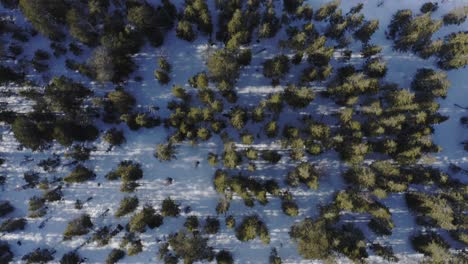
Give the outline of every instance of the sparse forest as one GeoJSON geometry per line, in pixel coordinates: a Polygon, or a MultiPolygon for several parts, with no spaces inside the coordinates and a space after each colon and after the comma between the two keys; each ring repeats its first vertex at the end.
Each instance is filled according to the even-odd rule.
{"type": "Polygon", "coordinates": [[[304,261],[374,263],[389,262],[412,263],[467,263],[468,93],[466,70],[468,63],[468,5],[462,0],[419,1],[263,0],[0,0],[0,263],[204,263],[297,263],[304,261]]]}

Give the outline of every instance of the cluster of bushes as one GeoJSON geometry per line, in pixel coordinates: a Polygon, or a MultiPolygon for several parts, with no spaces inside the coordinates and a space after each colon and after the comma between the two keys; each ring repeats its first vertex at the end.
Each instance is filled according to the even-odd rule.
{"type": "Polygon", "coordinates": [[[211,261],[214,259],[215,255],[212,248],[208,246],[208,239],[199,233],[187,232],[183,230],[169,236],[167,243],[163,243],[159,248],[159,255],[160,259],[167,263],[178,263],[178,259],[182,259],[184,263],[192,263],[202,261],[211,261]]]}
{"type": "Polygon", "coordinates": [[[72,172],[63,178],[63,180],[67,183],[79,183],[91,180],[95,178],[96,177],[95,173],[91,170],[80,164],[76,166],[72,172]]]}
{"type": "Polygon", "coordinates": [[[85,214],[84,214],[74,219],[69,222],[63,235],[64,236],[64,240],[69,240],[73,238],[75,236],[79,236],[84,235],[89,233],[93,227],[94,226],[89,215],[85,214]]]}
{"type": "Polygon", "coordinates": [[[165,57],[160,57],[158,61],[158,64],[160,69],[156,70],[155,70],[154,74],[159,83],[164,85],[168,83],[169,83],[170,79],[169,73],[171,72],[171,66],[165,57]]]}
{"type": "Polygon", "coordinates": [[[339,226],[332,226],[323,219],[314,220],[307,218],[304,220],[291,226],[290,234],[291,238],[297,243],[299,255],[307,259],[327,259],[333,251],[340,252],[351,259],[356,261],[367,257],[365,237],[360,229],[351,224],[347,224],[339,226]]]}
{"type": "Polygon", "coordinates": [[[409,208],[418,214],[417,218],[417,222],[423,225],[440,227],[444,229],[451,230],[456,229],[454,215],[455,213],[450,202],[443,198],[444,197],[429,195],[424,193],[418,192],[408,192],[404,195],[409,208]]]}
{"type": "Polygon", "coordinates": [[[213,27],[209,10],[207,4],[205,0],[192,0],[185,2],[185,7],[182,13],[176,29],[176,35],[180,38],[191,42],[196,39],[196,33],[194,30],[192,25],[195,24],[199,30],[206,34],[211,35],[213,27]]]}
{"type": "Polygon", "coordinates": [[[145,232],[147,226],[151,229],[157,228],[163,224],[163,216],[157,213],[156,213],[155,209],[149,206],[144,206],[142,210],[133,215],[130,220],[128,226],[128,230],[131,232],[136,232],[140,233],[145,232]]]}
{"type": "Polygon", "coordinates": [[[45,88],[43,93],[32,92],[23,94],[36,102],[34,112],[18,115],[12,121],[12,130],[17,140],[26,147],[36,150],[45,148],[48,144],[54,140],[65,146],[69,146],[75,141],[91,141],[96,139],[99,133],[97,129],[89,123],[88,113],[83,111],[82,104],[92,93],[88,88],[66,77],[63,76],[59,77],[55,77],[45,88]]]}
{"type": "Polygon", "coordinates": [[[121,161],[118,166],[116,170],[109,172],[105,177],[109,180],[114,180],[121,179],[122,183],[121,187],[121,191],[126,192],[132,192],[139,185],[135,182],[143,177],[143,172],[140,164],[135,162],[126,160],[127,161],[121,161]]]}
{"type": "MultiPolygon", "coordinates": [[[[257,180],[252,177],[246,177],[241,175],[233,176],[229,176],[227,172],[220,170],[216,170],[214,177],[214,186],[217,192],[221,194],[227,194],[231,192],[236,194],[240,196],[243,200],[245,205],[250,207],[254,206],[254,201],[257,200],[262,206],[268,203],[267,197],[267,193],[274,195],[279,195],[279,188],[277,184],[274,180],[270,180],[263,182],[257,180]]],[[[227,202],[229,202],[229,198],[227,202]]]]}
{"type": "Polygon", "coordinates": [[[391,22],[388,27],[388,37],[394,41],[394,49],[401,51],[411,51],[423,58],[428,58],[432,56],[438,57],[438,67],[445,69],[455,69],[460,68],[468,64],[463,47],[463,43],[466,43],[467,36],[466,32],[451,33],[442,40],[440,39],[432,41],[432,35],[440,29],[443,23],[447,25],[452,24],[462,24],[466,19],[467,15],[467,7],[460,7],[451,11],[443,17],[443,20],[432,20],[430,12],[415,16],[413,15],[412,11],[407,9],[401,10],[394,14],[391,22]]]}
{"type": "Polygon", "coordinates": [[[236,237],[241,241],[245,242],[246,241],[252,240],[258,237],[265,244],[270,244],[270,237],[268,229],[265,223],[256,215],[250,215],[252,216],[247,216],[243,218],[241,223],[236,227],[235,232],[236,237]]]}

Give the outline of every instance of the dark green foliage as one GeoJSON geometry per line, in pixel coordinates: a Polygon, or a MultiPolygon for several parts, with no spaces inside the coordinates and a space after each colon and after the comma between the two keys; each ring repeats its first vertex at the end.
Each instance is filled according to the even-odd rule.
{"type": "Polygon", "coordinates": [[[98,35],[95,28],[90,23],[86,21],[88,19],[86,15],[78,9],[74,8],[70,8],[66,14],[66,22],[69,28],[70,36],[71,34],[74,38],[83,43],[90,46],[96,46],[98,39],[98,35]]]}
{"type": "Polygon", "coordinates": [[[22,145],[33,150],[37,150],[41,148],[46,144],[46,140],[44,138],[45,131],[38,127],[36,123],[25,117],[17,117],[12,125],[12,129],[15,137],[22,145]]]}
{"type": "Polygon", "coordinates": [[[369,58],[372,56],[376,55],[381,52],[382,49],[383,48],[377,45],[365,44],[365,46],[364,44],[361,52],[364,57],[365,58],[369,58]]]}
{"type": "Polygon", "coordinates": [[[170,143],[166,144],[158,144],[156,147],[156,151],[154,155],[155,157],[161,161],[170,161],[176,158],[176,150],[175,146],[170,143]]]}
{"type": "Polygon", "coordinates": [[[60,261],[60,264],[78,264],[83,262],[83,260],[77,252],[71,251],[73,252],[69,252],[63,255],[60,261]]]}
{"type": "Polygon", "coordinates": [[[285,196],[287,197],[283,197],[281,206],[284,213],[289,216],[297,216],[299,212],[298,211],[298,207],[297,205],[292,198],[287,195],[285,196]]]}
{"type": "Polygon", "coordinates": [[[289,72],[289,58],[285,55],[278,55],[274,57],[274,58],[266,60],[263,65],[263,73],[265,77],[270,78],[274,81],[277,82],[286,74],[289,72]]]}
{"type": "Polygon", "coordinates": [[[218,233],[220,226],[219,220],[215,218],[209,217],[208,216],[205,220],[204,231],[207,234],[214,234],[218,233]]]}
{"type": "Polygon", "coordinates": [[[73,145],[69,151],[64,154],[66,158],[71,158],[78,161],[82,161],[89,160],[90,156],[90,152],[92,151],[92,148],[89,148],[82,145],[73,145]]]}
{"type": "Polygon", "coordinates": [[[239,75],[240,66],[236,59],[234,54],[226,50],[218,50],[209,56],[207,63],[208,73],[209,78],[218,83],[226,82],[230,85],[232,85],[238,77],[239,75]]]}
{"type": "Polygon", "coordinates": [[[121,217],[134,211],[138,206],[139,202],[137,197],[135,196],[132,197],[128,196],[122,199],[119,206],[115,214],[116,217],[121,217]]]}
{"type": "Polygon", "coordinates": [[[186,222],[185,220],[184,226],[188,231],[193,232],[198,231],[199,223],[198,217],[194,215],[193,215],[186,217],[186,222]]]}
{"type": "Polygon", "coordinates": [[[318,188],[318,180],[319,176],[318,172],[315,167],[311,164],[310,163],[302,162],[294,169],[288,173],[287,177],[287,181],[288,185],[293,186],[297,186],[301,183],[302,183],[306,184],[309,188],[316,189],[318,188]]]}
{"type": "Polygon", "coordinates": [[[154,75],[155,73],[155,78],[157,79],[160,84],[164,85],[169,83],[170,81],[170,77],[165,71],[161,70],[155,70],[154,75]]]}
{"type": "Polygon", "coordinates": [[[388,261],[394,262],[398,262],[399,261],[398,257],[395,256],[393,250],[391,246],[382,246],[381,244],[375,243],[371,245],[371,249],[378,255],[382,257],[384,259],[388,261]]]}
{"type": "Polygon", "coordinates": [[[181,20],[180,22],[179,20],[176,30],[176,36],[187,41],[194,41],[196,37],[196,33],[193,30],[191,23],[185,20],[181,20]]]}
{"type": "Polygon", "coordinates": [[[77,218],[70,221],[67,226],[65,231],[64,232],[64,240],[70,240],[72,237],[84,235],[90,232],[92,227],[93,227],[93,224],[89,215],[85,214],[83,214],[77,218]]]}
{"type": "Polygon", "coordinates": [[[457,33],[453,33],[447,36],[444,41],[437,56],[439,57],[438,64],[440,68],[448,70],[453,69],[457,69],[466,66],[468,63],[467,51],[466,49],[468,41],[468,32],[459,32],[457,33]]]}
{"type": "Polygon", "coordinates": [[[449,244],[439,235],[433,232],[430,232],[426,234],[421,233],[416,235],[411,238],[411,242],[415,250],[424,254],[432,257],[433,261],[442,263],[449,258],[449,253],[447,249],[449,248],[449,244]]]}
{"type": "Polygon", "coordinates": [[[281,153],[280,155],[277,151],[271,150],[266,150],[262,152],[262,159],[264,159],[264,160],[274,164],[278,163],[281,158],[281,153]]]}
{"type": "Polygon", "coordinates": [[[135,98],[130,94],[120,89],[111,92],[107,94],[107,98],[115,110],[122,114],[128,113],[134,106],[136,102],[135,98]]]}
{"type": "Polygon", "coordinates": [[[337,228],[332,232],[333,242],[333,249],[340,252],[348,257],[353,260],[358,260],[369,257],[366,251],[366,242],[365,237],[362,231],[358,228],[352,224],[344,224],[341,228],[337,228]]]}
{"type": "Polygon", "coordinates": [[[438,3],[436,2],[432,3],[434,2],[426,2],[428,3],[424,3],[421,7],[420,10],[422,13],[435,12],[438,8],[438,3]]]}
{"type": "Polygon", "coordinates": [[[117,263],[117,262],[125,257],[125,251],[118,249],[112,249],[108,256],[107,256],[106,260],[106,264],[112,264],[117,263]]]}
{"type": "Polygon", "coordinates": [[[270,240],[268,230],[264,222],[256,215],[252,215],[250,216],[246,216],[242,221],[239,226],[236,227],[235,234],[238,239],[243,242],[255,239],[257,235],[264,244],[269,244],[270,240]]]}
{"type": "Polygon", "coordinates": [[[77,165],[72,172],[63,178],[64,181],[68,183],[78,183],[90,180],[95,178],[96,177],[95,173],[91,170],[87,168],[82,165],[77,165]]]}
{"type": "Polygon", "coordinates": [[[431,19],[430,13],[424,14],[417,16],[413,16],[411,10],[399,10],[393,17],[391,22],[389,25],[389,37],[394,40],[394,48],[399,51],[412,51],[419,54],[424,48],[430,44],[432,35],[441,27],[442,23],[441,21],[436,21],[431,19]]]}
{"type": "Polygon", "coordinates": [[[178,232],[178,233],[170,235],[168,240],[169,244],[177,257],[183,259],[184,263],[193,263],[199,261],[207,260],[211,260],[214,256],[212,248],[207,245],[208,239],[204,237],[198,233],[187,233],[183,231],[178,232]]]}
{"type": "Polygon", "coordinates": [[[110,180],[118,178],[120,178],[124,181],[135,181],[141,179],[143,176],[143,172],[139,163],[134,163],[136,162],[125,160],[127,161],[121,161],[119,164],[118,168],[107,175],[106,174],[106,178],[110,179],[110,180]]]}
{"type": "Polygon", "coordinates": [[[125,142],[126,140],[123,131],[115,128],[111,128],[105,132],[103,136],[103,140],[110,144],[112,146],[119,146],[125,142]]]}
{"type": "Polygon", "coordinates": [[[301,108],[307,107],[312,101],[315,97],[314,91],[310,88],[306,87],[302,87],[298,88],[296,86],[292,85],[288,85],[288,86],[284,91],[284,100],[285,100],[287,104],[296,109],[301,108]]]}
{"type": "Polygon", "coordinates": [[[163,218],[161,215],[157,214],[153,207],[145,206],[141,211],[132,216],[129,223],[128,228],[130,232],[138,232],[140,233],[145,232],[147,226],[152,229],[156,228],[162,225],[163,223],[163,218]]]}
{"type": "Polygon", "coordinates": [[[415,75],[411,84],[411,87],[417,94],[422,96],[421,100],[422,99],[432,99],[436,97],[440,97],[445,98],[447,94],[448,89],[450,85],[450,81],[448,81],[446,72],[440,71],[435,71],[431,69],[426,68],[422,68],[417,71],[415,75]]]}
{"type": "Polygon", "coordinates": [[[386,75],[387,71],[387,69],[386,62],[380,59],[378,59],[374,58],[367,61],[364,67],[364,70],[369,77],[374,78],[382,78],[386,75]]]}
{"type": "Polygon", "coordinates": [[[332,1],[327,3],[321,6],[320,7],[316,12],[314,16],[314,19],[318,21],[320,21],[324,20],[333,14],[338,7],[341,3],[341,1],[339,0],[334,0],[332,1]]]}
{"type": "Polygon", "coordinates": [[[370,39],[375,32],[379,27],[379,20],[371,20],[373,21],[368,21],[363,24],[354,34],[354,36],[362,42],[364,43],[368,43],[370,39]]]}
{"type": "Polygon", "coordinates": [[[46,0],[20,0],[19,5],[20,9],[24,15],[31,23],[35,29],[47,37],[53,40],[61,40],[65,36],[60,27],[60,23],[63,23],[65,19],[65,15],[68,8],[66,2],[61,0],[51,2],[46,0]]]}
{"type": "Polygon", "coordinates": [[[177,217],[180,213],[179,205],[173,200],[169,197],[165,199],[164,199],[162,203],[162,205],[161,212],[163,216],[177,217]]]}
{"type": "Polygon", "coordinates": [[[234,262],[232,255],[229,251],[224,250],[220,250],[216,255],[216,260],[217,264],[233,264],[234,262]]]}
{"type": "Polygon", "coordinates": [[[26,219],[22,218],[10,218],[6,220],[2,222],[2,223],[0,226],[0,231],[3,232],[13,232],[19,230],[24,230],[25,227],[27,222],[26,219]]]}
{"type": "Polygon", "coordinates": [[[38,263],[47,263],[54,260],[53,254],[53,250],[45,249],[38,248],[33,251],[25,255],[21,258],[21,260],[26,261],[27,264],[38,263]]]}
{"type": "Polygon", "coordinates": [[[293,225],[289,233],[291,238],[297,243],[298,251],[301,256],[307,259],[323,259],[327,257],[331,251],[332,244],[329,242],[331,238],[327,232],[326,225],[324,221],[320,220],[315,221],[307,217],[306,219],[298,223],[293,225]]]}
{"type": "Polygon", "coordinates": [[[167,26],[172,24],[171,18],[165,21],[161,21],[161,17],[162,18],[152,6],[148,4],[143,4],[128,8],[127,20],[132,24],[141,32],[146,36],[152,45],[156,47],[161,45],[163,43],[164,37],[158,26],[165,25],[167,26]]]}
{"type": "Polygon", "coordinates": [[[414,192],[408,192],[405,196],[408,207],[420,215],[420,220],[425,224],[431,226],[436,226],[441,227],[445,229],[451,230],[455,228],[454,221],[454,211],[451,206],[449,202],[445,199],[439,196],[433,196],[422,193],[414,192]]]}

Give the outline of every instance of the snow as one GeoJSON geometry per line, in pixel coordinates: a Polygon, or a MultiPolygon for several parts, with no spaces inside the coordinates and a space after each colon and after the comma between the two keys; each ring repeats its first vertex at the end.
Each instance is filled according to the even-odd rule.
{"type": "MultiPolygon", "coordinates": [[[[118,219],[113,216],[119,202],[126,194],[119,191],[120,181],[108,181],[103,177],[122,160],[132,160],[141,163],[144,175],[135,193],[140,201],[139,209],[147,203],[159,209],[163,199],[169,196],[181,204],[181,209],[189,205],[192,209],[191,214],[201,217],[216,215],[215,208],[219,197],[212,185],[212,179],[215,169],[207,163],[206,158],[209,152],[220,153],[223,147],[219,138],[194,146],[187,144],[178,146],[177,160],[163,163],[152,157],[156,144],[167,142],[168,132],[162,127],[132,131],[123,125],[118,125],[124,130],[127,141],[124,145],[107,152],[108,145],[98,140],[96,150],[86,165],[96,171],[97,179],[88,183],[72,184],[63,188],[64,201],[50,203],[47,215],[38,219],[29,218],[25,231],[4,234],[1,239],[9,242],[15,255],[15,262],[20,263],[21,256],[39,247],[48,247],[56,249],[56,262],[64,254],[80,245],[88,236],[77,237],[69,241],[62,241],[62,234],[68,221],[86,212],[91,216],[96,226],[126,224],[130,215],[118,219]],[[80,210],[73,209],[75,200],[85,200],[89,197],[94,197],[80,210]],[[37,227],[47,216],[52,216],[43,229],[37,227]],[[174,183],[169,186],[164,186],[166,177],[174,178],[174,183]],[[97,219],[108,207],[110,211],[107,216],[97,219]],[[195,169],[195,161],[200,161],[200,165],[195,169]],[[23,243],[20,247],[15,242],[19,240],[23,243]]],[[[226,228],[221,216],[221,231],[216,235],[210,235],[210,243],[216,250],[227,249],[232,252],[237,263],[266,263],[272,247],[276,247],[284,263],[315,263],[298,257],[295,245],[290,241],[288,233],[290,226],[306,217],[318,216],[318,205],[327,204],[335,191],[344,187],[345,183],[340,175],[345,169],[335,152],[329,152],[313,159],[323,172],[318,191],[310,190],[303,187],[290,190],[298,204],[300,211],[299,217],[288,217],[281,212],[281,200],[270,197],[268,204],[247,208],[241,199],[236,199],[232,202],[230,211],[239,222],[241,215],[259,214],[270,230],[271,244],[265,245],[258,240],[244,244],[236,239],[233,231],[226,228]]],[[[177,39],[173,30],[166,37],[164,48],[156,49],[148,45],[133,57],[139,68],[133,76],[142,76],[143,82],[129,81],[125,88],[136,97],[139,109],[148,109],[155,105],[160,107],[158,114],[165,117],[169,112],[164,105],[172,98],[171,91],[172,84],[180,84],[190,89],[186,81],[195,74],[206,69],[204,61],[209,50],[216,49],[207,45],[207,38],[200,36],[192,43],[177,39]],[[157,67],[157,57],[164,54],[172,65],[171,84],[160,86],[154,78],[153,72],[157,67]]],[[[437,165],[445,169],[450,162],[462,167],[468,166],[468,158],[460,142],[468,139],[466,131],[460,125],[459,118],[467,114],[466,110],[454,107],[455,102],[465,106],[468,101],[468,87],[465,69],[448,71],[448,77],[452,84],[446,99],[440,101],[442,114],[450,116],[449,120],[435,127],[433,139],[443,150],[435,155],[437,165]]],[[[412,55],[392,51],[390,41],[385,38],[384,31],[394,12],[399,9],[408,8],[416,11],[425,1],[386,0],[381,8],[377,6],[379,1],[342,1],[344,11],[360,2],[365,3],[363,11],[367,19],[380,19],[380,28],[374,35],[371,42],[384,46],[383,54],[389,68],[386,79],[397,83],[404,87],[409,87],[412,77],[419,67],[433,67],[433,61],[420,59],[412,55]]],[[[49,157],[48,153],[63,154],[65,150],[56,144],[46,153],[20,149],[10,130],[3,126],[0,152],[7,161],[1,168],[7,179],[4,191],[0,193],[1,197],[10,200],[17,209],[9,216],[20,217],[28,215],[28,199],[34,195],[40,195],[41,191],[37,189],[15,190],[24,184],[23,173],[32,170],[41,170],[34,165],[40,160],[49,157]],[[25,155],[30,156],[34,161],[22,164],[25,155]]],[[[285,87],[273,88],[261,73],[261,62],[279,52],[276,42],[284,36],[284,30],[271,40],[262,41],[260,45],[268,51],[253,54],[252,64],[243,70],[236,88],[242,102],[248,105],[256,105],[260,99],[285,87]]],[[[409,235],[420,227],[415,225],[414,218],[407,208],[402,194],[394,194],[383,200],[384,204],[390,208],[396,226],[391,236],[378,238],[376,240],[390,243],[400,258],[400,263],[418,263],[422,256],[412,249],[409,242],[409,235]]],[[[173,218],[167,217],[161,227],[141,234],[144,250],[136,256],[126,257],[121,263],[158,263],[156,239],[161,239],[182,227],[185,217],[173,218]]],[[[103,93],[113,88],[110,84],[99,85],[65,68],[63,56],[57,59],[53,57],[50,62],[50,76],[66,75],[84,83],[98,93],[103,93]]],[[[258,164],[258,171],[252,175],[282,182],[286,173],[292,166],[288,158],[284,157],[277,165],[258,164]]],[[[117,248],[123,231],[106,246],[101,248],[89,243],[78,252],[87,259],[87,263],[101,263],[113,247],[117,248]]],[[[24,54],[30,59],[38,48],[49,50],[49,41],[38,35],[26,44],[24,54]]],[[[319,97],[311,105],[309,109],[328,116],[339,109],[319,97]]],[[[8,106],[20,112],[27,112],[31,106],[29,102],[15,96],[8,98],[8,106]]],[[[455,6],[466,4],[463,0],[439,1],[439,9],[433,16],[439,17],[455,6]]],[[[66,176],[71,167],[59,167],[54,173],[41,172],[41,176],[50,178],[66,176]]],[[[439,36],[468,27],[466,21],[463,25],[444,27],[439,36]]],[[[301,68],[293,70],[287,78],[292,81],[296,80],[301,68]]],[[[18,23],[24,24],[17,11],[0,10],[18,18],[18,23]]],[[[273,143],[264,139],[256,147],[261,148],[270,147],[273,143]]],[[[309,1],[315,11],[325,0],[309,1]]],[[[354,218],[358,225],[366,229],[366,219],[354,218]]],[[[368,262],[375,263],[384,262],[380,257],[372,256],[368,262]]],[[[33,73],[30,77],[41,83],[40,74],[33,73]]],[[[292,114],[285,113],[284,123],[297,122],[286,118],[292,114]]],[[[256,127],[249,124],[248,128],[252,133],[256,127]]],[[[89,57],[89,52],[85,51],[81,58],[89,57]]],[[[100,124],[100,129],[108,129],[108,125],[100,124]]],[[[459,178],[466,181],[466,175],[459,174],[459,178]]],[[[376,237],[366,230],[366,237],[376,237]]],[[[340,258],[341,263],[350,263],[344,258],[340,258]]],[[[210,3],[213,16],[214,6],[210,3]]],[[[253,50],[259,49],[255,43],[253,50]]]]}

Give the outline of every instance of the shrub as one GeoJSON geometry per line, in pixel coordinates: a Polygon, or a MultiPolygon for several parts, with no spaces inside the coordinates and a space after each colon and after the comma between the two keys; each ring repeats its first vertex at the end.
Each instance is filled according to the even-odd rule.
{"type": "Polygon", "coordinates": [[[379,256],[380,256],[385,260],[392,262],[397,262],[399,261],[398,257],[395,256],[393,250],[391,246],[382,246],[381,244],[375,243],[371,245],[371,249],[379,256]]]}
{"type": "Polygon", "coordinates": [[[92,150],[92,148],[89,148],[82,145],[73,145],[71,149],[64,154],[66,156],[65,157],[74,159],[78,161],[82,161],[89,160],[90,154],[90,153],[92,150]]]}
{"type": "Polygon", "coordinates": [[[60,264],[78,264],[83,262],[83,258],[82,260],[80,256],[77,252],[71,251],[73,252],[69,252],[63,255],[60,261],[60,264]]]}
{"type": "Polygon", "coordinates": [[[106,260],[106,264],[112,264],[117,263],[117,262],[125,257],[125,251],[118,249],[112,249],[108,256],[107,256],[106,260]]]}
{"type": "Polygon", "coordinates": [[[129,222],[129,228],[130,232],[138,232],[140,233],[145,231],[146,227],[147,226],[152,229],[161,226],[163,223],[163,218],[161,215],[157,214],[155,210],[151,207],[147,206],[145,206],[141,211],[132,216],[129,222]]]}
{"type": "Polygon", "coordinates": [[[287,177],[287,181],[288,185],[294,186],[298,186],[301,182],[302,183],[306,184],[309,188],[316,189],[318,188],[318,179],[319,175],[318,172],[313,165],[308,163],[302,162],[293,170],[288,173],[287,177]]]}
{"type": "Polygon", "coordinates": [[[329,235],[327,232],[325,221],[321,220],[314,220],[307,218],[299,223],[293,225],[289,233],[294,242],[296,242],[299,254],[303,257],[307,259],[323,259],[327,257],[330,253],[331,249],[331,245],[329,242],[329,235]]]}
{"type": "Polygon", "coordinates": [[[213,258],[213,252],[212,248],[207,246],[208,239],[202,236],[198,233],[188,233],[181,231],[177,233],[170,235],[168,241],[176,256],[183,258],[184,263],[193,263],[198,261],[209,260],[213,258]]]}
{"type": "Polygon", "coordinates": [[[36,263],[46,263],[51,261],[54,260],[53,253],[53,251],[46,249],[45,249],[38,248],[33,251],[23,256],[21,259],[22,260],[29,264],[36,263]]]}
{"type": "Polygon", "coordinates": [[[157,79],[160,84],[164,85],[169,83],[171,79],[170,78],[170,77],[165,71],[161,70],[155,70],[154,74],[156,79],[157,79]]]}
{"type": "Polygon", "coordinates": [[[110,180],[114,180],[120,178],[121,178],[123,182],[130,182],[138,180],[142,178],[143,176],[143,172],[140,164],[132,161],[125,160],[120,162],[117,169],[108,173],[105,177],[110,180]]]}
{"type": "Polygon", "coordinates": [[[103,136],[103,140],[110,144],[112,146],[119,146],[125,142],[126,140],[123,131],[115,128],[111,128],[105,132],[103,136]]]}
{"type": "Polygon", "coordinates": [[[220,250],[216,255],[216,258],[217,264],[233,264],[234,262],[232,255],[229,251],[224,250],[220,250]]]}
{"type": "Polygon", "coordinates": [[[279,81],[285,74],[289,72],[289,58],[285,55],[278,55],[274,57],[274,58],[266,60],[263,65],[263,73],[265,77],[270,78],[275,81],[279,81]]]}
{"type": "Polygon", "coordinates": [[[169,161],[175,159],[176,151],[175,146],[174,146],[170,143],[166,143],[168,144],[158,144],[156,148],[156,152],[155,152],[154,156],[161,161],[169,161]]]}
{"type": "Polygon", "coordinates": [[[449,244],[439,235],[435,233],[431,232],[426,234],[417,234],[411,238],[411,242],[415,250],[419,252],[423,253],[432,257],[434,262],[438,263],[442,263],[449,258],[449,252],[446,250],[449,248],[449,244]]]}
{"type": "Polygon", "coordinates": [[[199,221],[197,216],[193,215],[189,216],[188,216],[184,224],[184,227],[187,228],[188,231],[193,232],[198,230],[199,225],[199,221]]]}
{"type": "Polygon", "coordinates": [[[25,227],[27,222],[26,219],[22,218],[11,218],[2,222],[2,223],[0,226],[0,231],[3,232],[13,232],[19,230],[24,230],[25,227]]]}
{"type": "Polygon", "coordinates": [[[82,165],[77,165],[73,171],[62,179],[68,183],[78,183],[90,180],[95,178],[96,177],[95,173],[91,170],[87,168],[82,165]]]}
{"type": "Polygon", "coordinates": [[[196,33],[193,31],[191,23],[185,20],[181,20],[178,24],[176,30],[176,36],[184,40],[191,42],[196,39],[196,33]]]}
{"type": "Polygon", "coordinates": [[[115,215],[117,217],[121,217],[134,211],[138,206],[139,202],[137,197],[135,196],[131,197],[126,197],[121,200],[119,207],[116,212],[115,215]]]}
{"type": "Polygon", "coordinates": [[[236,228],[235,233],[236,237],[241,241],[247,241],[255,239],[258,236],[264,244],[269,244],[269,237],[268,230],[265,224],[260,220],[258,216],[254,215],[249,216],[245,216],[240,225],[236,228]]]}
{"type": "Polygon", "coordinates": [[[136,102],[135,98],[130,94],[120,89],[107,93],[107,98],[112,105],[118,113],[124,114],[129,112],[134,106],[136,102]]]}
{"type": "Polygon", "coordinates": [[[179,205],[173,200],[169,197],[165,199],[164,199],[162,203],[162,205],[161,212],[163,216],[170,216],[175,217],[179,216],[180,212],[179,205]]]}
{"type": "Polygon", "coordinates": [[[230,216],[227,216],[225,220],[226,224],[227,227],[230,228],[234,228],[236,223],[235,219],[232,215],[228,215],[230,216]]]}
{"type": "Polygon", "coordinates": [[[70,221],[68,224],[64,233],[64,240],[68,240],[75,236],[80,236],[89,233],[89,232],[93,226],[93,224],[89,215],[85,214],[84,214],[79,217],[70,221]]]}
{"type": "Polygon", "coordinates": [[[283,199],[282,202],[282,209],[285,214],[289,216],[297,216],[299,212],[298,211],[298,207],[296,203],[293,200],[289,199],[283,199]]]}
{"type": "Polygon", "coordinates": [[[262,158],[267,161],[274,164],[278,163],[281,158],[281,156],[277,151],[271,150],[267,150],[262,152],[262,158]]]}
{"type": "Polygon", "coordinates": [[[204,231],[207,234],[215,234],[219,231],[220,225],[219,220],[215,218],[209,217],[208,216],[205,220],[204,231]]]}
{"type": "Polygon", "coordinates": [[[436,2],[426,2],[421,6],[420,10],[422,13],[435,12],[438,8],[438,3],[436,2]]]}

